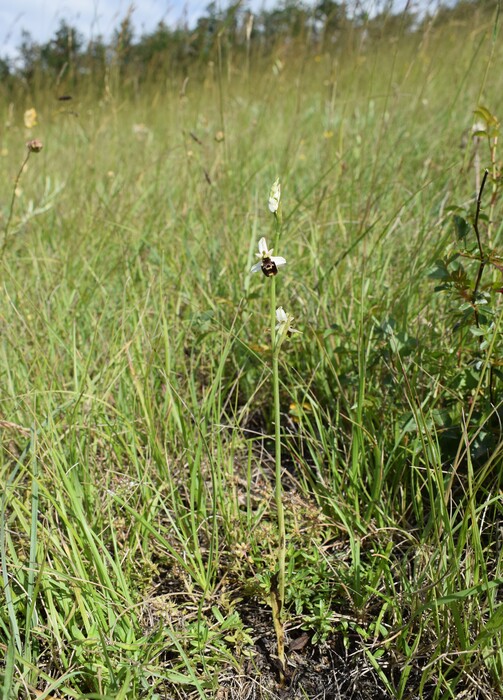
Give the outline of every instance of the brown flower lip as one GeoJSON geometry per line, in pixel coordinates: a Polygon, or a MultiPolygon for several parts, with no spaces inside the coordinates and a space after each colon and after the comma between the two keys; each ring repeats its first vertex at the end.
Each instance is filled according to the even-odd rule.
{"type": "Polygon", "coordinates": [[[265,257],[262,261],[261,268],[265,276],[268,277],[276,275],[278,271],[276,263],[269,257],[265,257]]]}
{"type": "Polygon", "coordinates": [[[26,144],[27,149],[31,152],[36,153],[40,152],[42,150],[43,146],[42,142],[38,139],[29,140],[26,144]]]}

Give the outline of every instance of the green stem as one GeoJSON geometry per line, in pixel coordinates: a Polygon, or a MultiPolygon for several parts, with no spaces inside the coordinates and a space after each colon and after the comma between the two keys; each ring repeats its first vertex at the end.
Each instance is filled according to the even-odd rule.
{"type": "Polygon", "coordinates": [[[271,299],[270,304],[271,342],[271,350],[274,366],[274,358],[277,353],[275,348],[276,342],[276,317],[275,313],[276,309],[276,280],[275,276],[270,277],[271,283],[271,299]]]}
{"type": "Polygon", "coordinates": [[[271,333],[272,367],[274,409],[275,449],[275,497],[277,513],[278,535],[278,560],[277,597],[276,604],[273,608],[275,612],[275,624],[278,646],[278,658],[281,664],[283,671],[285,667],[283,614],[285,595],[285,575],[286,541],[282,484],[281,443],[281,425],[279,379],[279,349],[276,342],[276,332],[275,328],[276,318],[275,314],[276,308],[276,279],[272,276],[271,283],[271,333]]]}
{"type": "Polygon", "coordinates": [[[492,233],[494,218],[494,214],[497,197],[498,185],[498,179],[497,166],[496,153],[498,142],[498,136],[494,135],[490,150],[492,173],[492,193],[490,203],[489,218],[487,228],[487,235],[489,246],[491,246],[492,240],[492,233]]]}
{"type": "Polygon", "coordinates": [[[279,569],[279,593],[282,604],[284,603],[285,593],[285,569],[286,545],[282,483],[281,446],[281,432],[279,390],[278,361],[278,353],[274,351],[273,363],[274,399],[275,427],[275,493],[278,523],[279,545],[278,555],[279,569]]]}

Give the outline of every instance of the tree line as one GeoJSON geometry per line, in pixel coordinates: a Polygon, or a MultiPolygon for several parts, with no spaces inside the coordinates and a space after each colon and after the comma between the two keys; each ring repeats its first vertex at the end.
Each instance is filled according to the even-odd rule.
{"type": "Polygon", "coordinates": [[[383,0],[379,11],[370,15],[359,3],[350,9],[346,3],[333,0],[319,0],[314,5],[298,0],[282,0],[275,8],[254,13],[240,1],[220,10],[216,2],[211,2],[192,28],[185,21],[172,28],[161,20],[153,31],[135,38],[134,11],[129,11],[107,42],[101,35],[86,42],[77,28],[63,19],[52,38],[44,43],[37,42],[30,33],[23,31],[16,61],[0,57],[0,78],[5,86],[21,80],[29,84],[38,79],[60,82],[64,75],[64,85],[72,87],[86,76],[99,78],[112,68],[121,76],[134,76],[137,81],[171,71],[176,74],[231,54],[237,57],[269,56],[279,47],[295,49],[298,45],[318,51],[345,51],[349,42],[355,43],[423,31],[425,24],[439,24],[465,18],[474,12],[493,12],[498,0],[460,0],[456,4],[437,8],[434,14],[419,14],[408,7],[398,13],[393,12],[393,0],[383,0]]]}

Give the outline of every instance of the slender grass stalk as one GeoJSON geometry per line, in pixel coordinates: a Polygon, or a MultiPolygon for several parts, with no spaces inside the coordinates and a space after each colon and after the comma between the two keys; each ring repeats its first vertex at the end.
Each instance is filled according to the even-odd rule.
{"type": "Polygon", "coordinates": [[[0,253],[0,259],[3,259],[8,239],[9,231],[13,216],[16,193],[19,182],[25,167],[29,159],[31,152],[29,149],[18,172],[14,182],[8,217],[5,229],[4,236],[0,253]]]}
{"type": "Polygon", "coordinates": [[[34,139],[27,142],[26,146],[27,148],[27,152],[22,164],[16,176],[13,187],[9,211],[2,244],[0,251],[0,260],[3,260],[13,216],[16,193],[22,174],[27,164],[31,154],[40,152],[43,147],[42,143],[38,139],[34,139]]]}
{"type": "Polygon", "coordinates": [[[35,623],[33,617],[36,619],[35,596],[36,590],[35,581],[38,574],[37,549],[38,541],[39,497],[38,470],[38,462],[36,450],[36,442],[37,440],[36,431],[33,431],[31,442],[31,461],[32,483],[31,506],[30,543],[29,564],[27,578],[27,597],[29,604],[26,611],[25,627],[26,633],[24,655],[26,659],[30,659],[32,638],[31,629],[35,623]]]}

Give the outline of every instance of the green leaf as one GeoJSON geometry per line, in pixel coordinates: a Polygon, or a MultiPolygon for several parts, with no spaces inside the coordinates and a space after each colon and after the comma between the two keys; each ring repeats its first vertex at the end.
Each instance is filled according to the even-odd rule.
{"type": "Polygon", "coordinates": [[[493,637],[498,634],[503,634],[503,604],[500,604],[493,613],[487,622],[485,626],[479,633],[475,639],[472,646],[474,647],[479,645],[483,642],[487,642],[493,637]]]}
{"type": "Polygon", "coordinates": [[[474,117],[484,121],[491,132],[491,136],[496,136],[499,132],[499,121],[495,115],[486,107],[480,104],[474,112],[474,117]]]}
{"type": "Polygon", "coordinates": [[[468,235],[471,230],[471,225],[462,217],[458,215],[454,215],[453,219],[456,235],[457,240],[464,240],[468,235]]]}
{"type": "Polygon", "coordinates": [[[446,263],[442,260],[436,260],[435,265],[428,274],[428,277],[432,279],[438,279],[446,281],[450,279],[450,274],[447,268],[446,263]]]}

